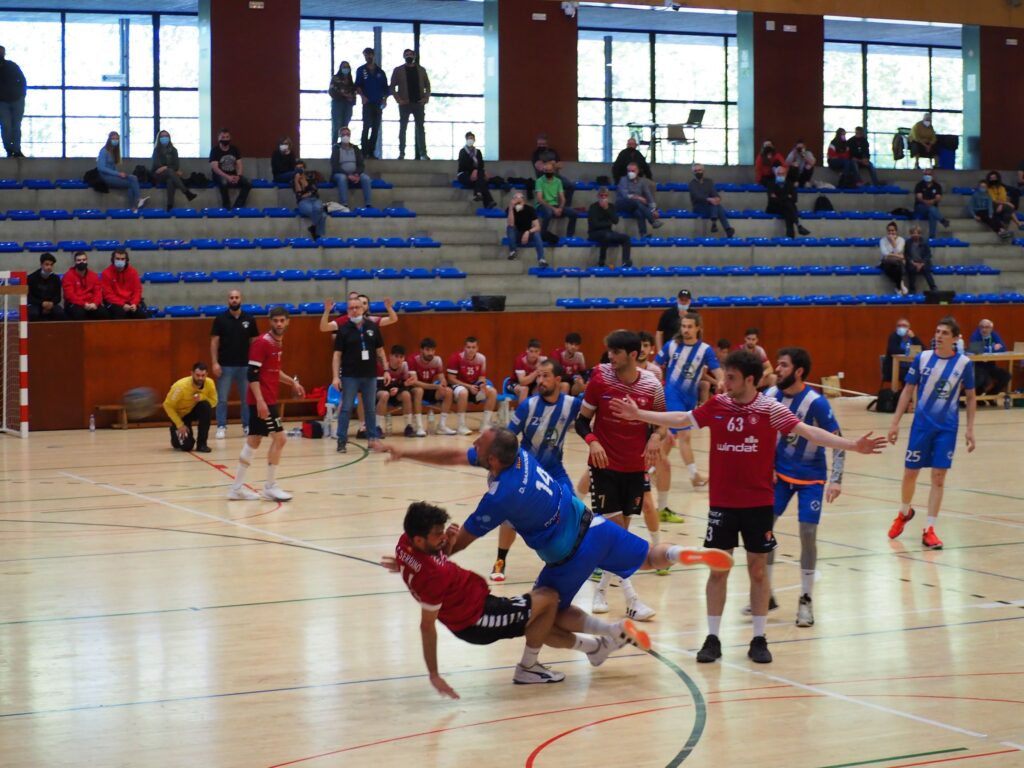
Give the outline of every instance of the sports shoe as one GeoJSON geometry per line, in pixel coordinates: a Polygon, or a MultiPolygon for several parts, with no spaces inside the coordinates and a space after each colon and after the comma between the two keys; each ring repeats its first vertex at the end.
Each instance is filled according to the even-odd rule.
{"type": "Polygon", "coordinates": [[[659,511],[659,518],[660,522],[669,523],[681,523],[685,522],[685,519],[666,506],[659,511]]]}
{"type": "Polygon", "coordinates": [[[922,538],[922,544],[926,549],[935,550],[943,549],[943,543],[936,535],[933,527],[929,527],[923,531],[922,538]]]}
{"type": "Polygon", "coordinates": [[[680,564],[689,566],[703,564],[716,571],[727,571],[733,566],[733,558],[731,554],[723,550],[715,549],[691,548],[684,548],[677,559],[680,564]]]}
{"type": "Polygon", "coordinates": [[[627,604],[626,615],[631,619],[638,621],[649,621],[656,614],[656,610],[646,605],[638,597],[627,604]]]}
{"type": "Polygon", "coordinates": [[[136,205],[136,209],[140,209],[144,207],[150,198],[148,196],[144,196],[139,198],[136,205]]]}
{"type": "Polygon", "coordinates": [[[209,453],[213,450],[207,445],[201,445],[194,448],[195,452],[200,453],[209,453]]]}
{"type": "Polygon", "coordinates": [[[599,589],[594,591],[591,613],[598,614],[607,613],[609,609],[605,592],[599,589]]]}
{"type": "Polygon", "coordinates": [[[404,437],[408,438],[412,438],[416,436],[416,431],[412,424],[407,424],[404,430],[404,437]]]}
{"type": "Polygon", "coordinates": [[[454,433],[463,436],[472,434],[472,430],[468,426],[464,425],[460,425],[454,433]]]}
{"type": "Polygon", "coordinates": [[[603,576],[603,570],[599,568],[595,568],[589,577],[589,580],[593,582],[600,582],[603,576]]]}
{"type": "Polygon", "coordinates": [[[907,515],[905,517],[902,513],[898,513],[889,530],[888,535],[889,539],[894,539],[900,536],[904,530],[905,524],[915,517],[915,510],[911,507],[907,515]]]}
{"type": "Polygon", "coordinates": [[[446,425],[439,425],[436,429],[436,434],[441,435],[450,436],[458,434],[455,430],[446,425]]]}
{"type": "Polygon", "coordinates": [[[264,486],[260,495],[264,500],[279,501],[288,501],[292,499],[292,494],[280,489],[276,484],[264,486]]]}
{"type": "Polygon", "coordinates": [[[708,663],[713,662],[722,656],[720,639],[714,634],[707,635],[703,645],[696,655],[696,659],[698,663],[708,663]]]}
{"type": "Polygon", "coordinates": [[[539,259],[537,263],[540,268],[547,268],[549,265],[547,261],[548,260],[541,258],[543,259],[539,259]]]}
{"type": "Polygon", "coordinates": [[[227,496],[228,500],[257,500],[260,498],[259,494],[244,486],[236,488],[232,486],[229,490],[227,496]]]}
{"type": "Polygon", "coordinates": [[[597,667],[604,663],[610,654],[622,646],[616,642],[616,640],[607,636],[601,636],[597,638],[599,645],[598,649],[586,654],[589,662],[592,666],[597,667]]]}
{"type": "Polygon", "coordinates": [[[799,598],[798,609],[796,620],[796,625],[800,627],[809,627],[814,625],[814,620],[812,606],[812,600],[809,595],[805,594],[799,598]]]}
{"type": "Polygon", "coordinates": [[[651,641],[649,635],[643,630],[637,627],[631,620],[627,619],[622,622],[622,631],[618,638],[623,641],[620,646],[629,643],[645,651],[650,650],[651,646],[651,641]]]}
{"type": "Polygon", "coordinates": [[[337,444],[336,453],[347,453],[347,444],[338,442],[337,444]]]}
{"type": "Polygon", "coordinates": [[[416,438],[423,438],[427,437],[427,433],[425,429],[421,426],[416,428],[414,433],[416,438]]]}
{"type": "MultiPolygon", "coordinates": [[[[768,611],[770,612],[778,609],[779,606],[773,594],[769,597],[769,602],[768,611]]],[[[752,610],[750,604],[747,604],[742,610],[743,615],[752,615],[752,610]]]]}
{"type": "Polygon", "coordinates": [[[494,562],[490,576],[491,581],[498,582],[503,582],[506,580],[505,571],[505,562],[503,558],[498,558],[494,562]]]}
{"type": "Polygon", "coordinates": [[[670,574],[670,568],[665,568],[663,569],[656,569],[655,574],[659,576],[666,576],[670,574]]]}
{"type": "Polygon", "coordinates": [[[766,664],[772,662],[772,655],[768,648],[765,636],[761,635],[752,638],[748,651],[748,657],[756,663],[766,664]]]}
{"type": "Polygon", "coordinates": [[[215,434],[215,439],[226,439],[226,427],[217,427],[215,434]]]}
{"type": "Polygon", "coordinates": [[[691,485],[695,488],[705,487],[709,482],[707,477],[699,472],[690,478],[691,485]]]}
{"type": "Polygon", "coordinates": [[[538,662],[527,668],[517,663],[513,678],[514,684],[526,684],[557,683],[562,681],[566,678],[563,672],[552,670],[538,662]]]}

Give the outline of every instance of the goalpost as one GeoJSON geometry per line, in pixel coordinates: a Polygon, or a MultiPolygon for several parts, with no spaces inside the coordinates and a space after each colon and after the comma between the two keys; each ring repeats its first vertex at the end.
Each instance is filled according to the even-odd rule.
{"type": "Polygon", "coordinates": [[[27,274],[23,272],[0,271],[0,362],[0,385],[2,389],[2,402],[0,406],[0,431],[24,438],[28,438],[29,430],[28,401],[28,349],[27,274]]]}

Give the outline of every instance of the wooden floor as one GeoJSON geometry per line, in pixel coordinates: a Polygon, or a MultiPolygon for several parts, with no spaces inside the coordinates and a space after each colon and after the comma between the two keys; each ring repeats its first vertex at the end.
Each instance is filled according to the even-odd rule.
{"type": "MultiPolygon", "coordinates": [[[[513,686],[511,679],[522,641],[466,646],[441,630],[441,671],[463,698],[441,701],[424,676],[416,606],[398,579],[375,565],[393,547],[407,503],[423,498],[442,504],[461,521],[486,487],[480,470],[387,464],[381,455],[336,454],[330,441],[290,440],[279,483],[296,494],[289,504],[226,502],[224,496],[241,442],[237,427],[205,457],[170,452],[164,430],[38,433],[26,441],[0,437],[0,766],[539,766],[911,766],[953,763],[991,767],[1024,765],[1024,457],[1021,446],[1024,410],[981,409],[978,418],[978,450],[969,456],[959,448],[938,530],[946,550],[922,552],[916,520],[895,544],[885,537],[898,495],[903,447],[879,457],[849,456],[843,496],[826,510],[820,530],[815,627],[795,627],[799,547],[793,509],[781,520],[775,591],[782,608],[770,615],[771,666],[748,662],[747,578],[742,566],[732,575],[720,664],[698,665],[693,657],[705,634],[703,572],[675,570],[666,578],[647,573],[634,579],[642,597],[659,611],[650,625],[656,653],[623,652],[595,670],[575,652],[545,649],[541,657],[568,675],[558,686],[513,686]]],[[[671,496],[687,523],[667,526],[663,539],[696,545],[702,536],[707,494],[680,487],[671,496]]],[[[519,542],[510,555],[509,580],[497,594],[528,590],[540,561],[519,542]]],[[[837,408],[845,432],[884,431],[889,417],[863,411],[863,401],[851,400],[837,408]]],[[[495,555],[493,535],[457,557],[459,563],[486,574],[495,555]]],[[[566,463],[575,477],[584,465],[583,444],[572,439],[566,463]]],[[[706,467],[707,435],[699,435],[698,462],[706,467]]],[[[618,590],[610,590],[612,616],[624,606],[618,590]]],[[[262,478],[264,449],[254,465],[254,484],[262,478]]],[[[589,609],[590,583],[576,600],[589,609]]]]}

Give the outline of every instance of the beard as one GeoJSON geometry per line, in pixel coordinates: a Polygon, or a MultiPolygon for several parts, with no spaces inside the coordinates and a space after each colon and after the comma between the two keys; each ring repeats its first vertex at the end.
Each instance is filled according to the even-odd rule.
{"type": "Polygon", "coordinates": [[[791,373],[788,377],[780,380],[777,385],[779,390],[785,390],[793,386],[796,382],[795,375],[791,373]]]}

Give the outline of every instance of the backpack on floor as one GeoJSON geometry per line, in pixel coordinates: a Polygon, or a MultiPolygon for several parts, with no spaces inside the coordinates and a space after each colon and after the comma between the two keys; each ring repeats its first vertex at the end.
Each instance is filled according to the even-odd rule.
{"type": "Polygon", "coordinates": [[[894,390],[887,388],[879,390],[877,397],[868,404],[867,409],[870,410],[874,409],[878,413],[895,413],[898,400],[897,394],[894,390]]]}
{"type": "Polygon", "coordinates": [[[313,420],[305,420],[302,425],[302,435],[304,438],[319,439],[323,438],[323,425],[321,421],[313,420]]]}
{"type": "Polygon", "coordinates": [[[815,198],[814,209],[813,207],[814,212],[831,212],[835,210],[831,200],[826,195],[820,194],[815,198]]]}

